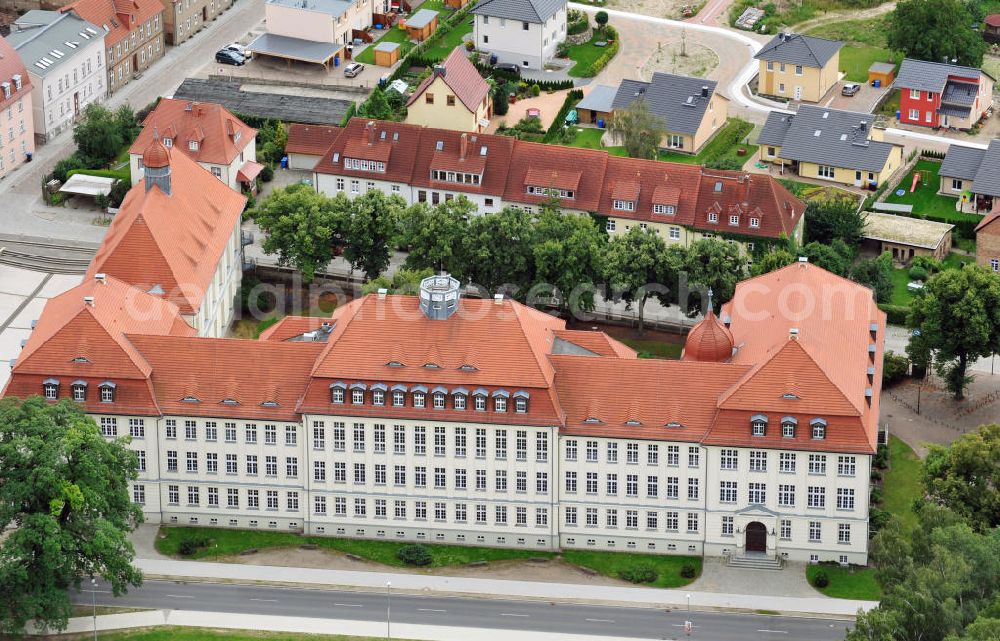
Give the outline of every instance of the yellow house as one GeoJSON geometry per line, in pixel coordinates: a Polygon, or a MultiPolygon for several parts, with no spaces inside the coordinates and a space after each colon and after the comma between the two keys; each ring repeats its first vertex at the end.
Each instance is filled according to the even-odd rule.
{"type": "Polygon", "coordinates": [[[756,54],[755,58],[759,60],[758,93],[762,95],[774,96],[796,101],[818,102],[839,80],[839,52],[844,43],[811,36],[787,33],[779,33],[756,54]]]}
{"type": "Polygon", "coordinates": [[[492,108],[489,93],[489,86],[466,56],[462,48],[458,46],[439,66],[435,66],[430,76],[421,83],[408,100],[406,123],[430,127],[480,133],[488,126],[492,108]]]}
{"type": "Polygon", "coordinates": [[[771,112],[758,139],[760,161],[777,164],[800,176],[833,182],[854,187],[866,187],[881,185],[903,166],[903,146],[884,142],[882,130],[872,127],[873,114],[831,109],[802,104],[796,114],[771,112]]]}

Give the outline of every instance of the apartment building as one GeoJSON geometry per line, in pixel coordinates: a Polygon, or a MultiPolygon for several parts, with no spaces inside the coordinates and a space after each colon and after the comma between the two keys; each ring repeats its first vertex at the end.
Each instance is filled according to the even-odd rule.
{"type": "Polygon", "coordinates": [[[8,40],[0,37],[0,179],[26,162],[30,161],[34,153],[32,84],[24,63],[18,53],[8,40]]]}
{"type": "Polygon", "coordinates": [[[304,532],[314,535],[544,549],[608,549],[662,554],[759,555],[810,561],[867,562],[868,469],[876,446],[885,319],[868,290],[803,261],[739,284],[733,301],[692,329],[681,361],[639,360],[633,350],[600,332],[567,330],[564,321],[499,296],[491,300],[463,299],[455,278],[430,276],[415,297],[374,294],[340,305],[329,318],[285,317],[255,341],[198,337],[174,301],[108,275],[96,274],[48,303],[15,365],[5,394],[80,402],[108,437],[130,434],[142,468],[131,494],[151,522],[304,532]]]}
{"type": "Polygon", "coordinates": [[[400,196],[408,203],[426,202],[433,205],[464,195],[483,213],[496,212],[509,205],[531,211],[554,198],[563,211],[604,215],[610,234],[627,232],[634,225],[659,232],[667,242],[687,245],[701,238],[722,237],[754,252],[757,239],[793,238],[802,242],[804,205],[771,176],[707,169],[695,165],[614,157],[604,151],[571,148],[520,141],[504,136],[468,133],[356,118],[351,120],[313,170],[316,190],[331,196],[342,192],[352,198],[372,188],[400,196]]]}
{"type": "Polygon", "coordinates": [[[164,10],[163,16],[165,33],[170,44],[177,45],[189,39],[209,23],[214,20],[232,5],[233,0],[161,0],[164,10]]]}
{"type": "Polygon", "coordinates": [[[43,143],[71,127],[88,104],[101,101],[107,96],[104,30],[80,18],[74,14],[55,11],[33,10],[21,16],[14,24],[8,39],[26,62],[26,67],[32,82],[32,111],[36,141],[43,143]]]}

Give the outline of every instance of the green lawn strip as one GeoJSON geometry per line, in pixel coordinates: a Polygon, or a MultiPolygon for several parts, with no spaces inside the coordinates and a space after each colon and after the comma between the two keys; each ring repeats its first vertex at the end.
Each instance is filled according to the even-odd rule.
{"type": "Polygon", "coordinates": [[[366,64],[374,64],[374,47],[380,43],[387,42],[393,42],[400,43],[400,57],[404,56],[415,46],[408,38],[407,31],[394,26],[382,38],[366,47],[363,51],[354,57],[354,61],[366,64]]]}
{"type": "MultiPolygon", "coordinates": [[[[738,119],[730,119],[722,130],[696,155],[665,151],[659,151],[658,160],[687,164],[700,164],[725,159],[735,159],[746,160],[756,152],[758,146],[742,142],[752,133],[753,127],[751,123],[738,119]],[[740,157],[737,152],[739,147],[744,147],[747,152],[740,157]]],[[[615,156],[625,156],[624,147],[602,147],[600,142],[605,130],[593,128],[580,128],[569,146],[604,150],[615,156]]]]}
{"type": "Polygon", "coordinates": [[[640,358],[679,359],[683,348],[682,344],[654,340],[636,339],[618,339],[638,352],[640,358]]]}
{"type": "Polygon", "coordinates": [[[442,60],[448,56],[457,46],[463,45],[465,41],[472,39],[472,29],[470,25],[466,24],[458,25],[435,42],[434,46],[425,49],[423,53],[424,57],[431,59],[438,59],[442,60]]]}
{"type": "Polygon", "coordinates": [[[886,100],[879,108],[876,113],[891,118],[895,118],[897,112],[900,108],[900,90],[892,90],[890,95],[886,100]]]}
{"type": "Polygon", "coordinates": [[[601,47],[595,45],[594,42],[606,42],[606,36],[599,34],[595,31],[593,36],[589,41],[576,45],[570,45],[569,50],[568,57],[575,62],[574,66],[568,72],[569,76],[578,77],[583,76],[600,56],[607,51],[607,46],[601,47]]]}
{"type": "Polygon", "coordinates": [[[957,212],[955,208],[958,199],[941,195],[937,193],[940,183],[938,172],[941,165],[940,161],[924,160],[919,160],[912,171],[910,171],[896,187],[892,189],[886,199],[886,203],[905,204],[912,204],[914,217],[922,217],[926,215],[940,215],[952,222],[959,221],[976,221],[981,220],[982,216],[957,212]],[[914,191],[910,192],[914,174],[919,171],[922,175],[914,191]],[[900,196],[895,193],[900,188],[905,192],[900,196]]]}
{"type": "Polygon", "coordinates": [[[840,50],[840,70],[845,72],[845,80],[862,83],[868,83],[868,70],[874,62],[887,62],[892,61],[892,53],[889,49],[858,44],[847,44],[840,50]]]}
{"type": "Polygon", "coordinates": [[[917,526],[917,516],[912,510],[912,502],[923,495],[921,479],[921,461],[910,447],[903,440],[891,435],[889,444],[890,452],[890,467],[883,476],[883,493],[882,508],[892,513],[907,532],[911,531],[917,526]]]}
{"type": "Polygon", "coordinates": [[[828,576],[829,584],[824,588],[815,588],[827,597],[876,601],[881,599],[881,589],[875,579],[875,568],[854,566],[842,567],[836,564],[807,565],[806,572],[810,585],[813,585],[813,581],[816,574],[822,571],[828,576]]]}
{"type": "Polygon", "coordinates": [[[891,278],[893,285],[893,292],[890,300],[890,304],[900,306],[909,307],[913,298],[913,294],[906,288],[910,280],[908,273],[909,270],[905,268],[898,268],[894,267],[892,271],[891,278]]]}
{"type": "Polygon", "coordinates": [[[267,632],[248,630],[223,630],[174,626],[165,626],[157,628],[134,631],[110,632],[101,632],[100,639],[107,641],[204,641],[208,640],[219,641],[383,641],[385,637],[365,637],[341,635],[326,635],[280,632],[267,632]]]}
{"type": "Polygon", "coordinates": [[[564,550],[562,559],[570,564],[591,569],[603,575],[620,578],[620,573],[631,568],[646,566],[652,566],[657,572],[657,580],[649,585],[667,588],[681,587],[692,582],[694,578],[685,578],[680,575],[681,569],[686,563],[695,567],[695,577],[701,574],[702,562],[701,557],[669,555],[653,555],[582,550],[564,550]]]}

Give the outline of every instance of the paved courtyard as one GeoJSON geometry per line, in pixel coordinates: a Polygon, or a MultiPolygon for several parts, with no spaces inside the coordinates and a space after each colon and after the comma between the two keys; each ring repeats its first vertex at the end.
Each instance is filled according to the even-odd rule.
{"type": "MultiPolygon", "coordinates": [[[[722,558],[707,556],[704,560],[702,575],[687,587],[692,591],[703,592],[725,592],[743,594],[755,594],[763,596],[806,596],[818,598],[827,598],[809,585],[806,579],[805,564],[797,562],[787,562],[782,570],[769,570],[729,567],[722,558]]],[[[767,609],[767,602],[762,600],[760,604],[761,609],[767,609]]]]}

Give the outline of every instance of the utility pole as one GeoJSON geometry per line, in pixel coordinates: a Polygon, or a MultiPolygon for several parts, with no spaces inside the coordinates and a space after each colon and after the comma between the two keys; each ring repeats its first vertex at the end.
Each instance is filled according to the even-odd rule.
{"type": "Polygon", "coordinates": [[[96,615],[97,617],[96,606],[96,579],[92,577],[90,582],[91,586],[93,609],[93,635],[94,641],[97,641],[98,637],[96,615]]]}

